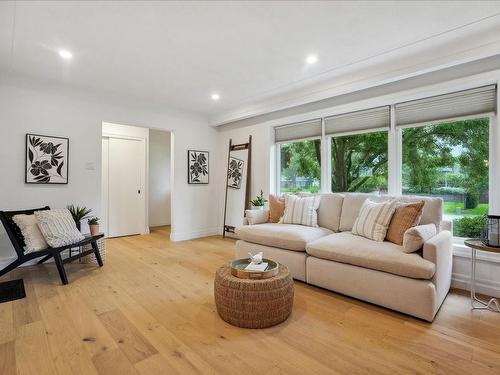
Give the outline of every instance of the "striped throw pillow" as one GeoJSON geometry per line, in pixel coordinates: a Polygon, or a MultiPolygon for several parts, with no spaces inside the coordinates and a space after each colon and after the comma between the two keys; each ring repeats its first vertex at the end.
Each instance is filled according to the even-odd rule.
{"type": "Polygon", "coordinates": [[[313,227],[318,227],[317,216],[317,211],[319,207],[321,196],[317,195],[304,197],[300,197],[288,194],[285,197],[285,209],[282,220],[282,224],[296,224],[313,227]]]}
{"type": "Polygon", "coordinates": [[[381,242],[385,239],[389,224],[397,206],[397,201],[395,200],[384,202],[374,202],[368,198],[363,204],[357,218],[354,223],[352,230],[353,234],[365,237],[376,241],[381,242]]]}

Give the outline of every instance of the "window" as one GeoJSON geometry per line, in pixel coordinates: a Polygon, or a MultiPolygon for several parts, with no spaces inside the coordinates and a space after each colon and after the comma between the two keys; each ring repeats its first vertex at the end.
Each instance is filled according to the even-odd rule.
{"type": "Polygon", "coordinates": [[[448,122],[432,125],[403,129],[402,140],[403,144],[402,185],[403,194],[413,194],[442,197],[444,201],[444,218],[453,221],[453,231],[455,237],[480,237],[483,216],[488,213],[489,157],[489,118],[448,122]]]}
{"type": "Polygon", "coordinates": [[[308,192],[315,193],[320,191],[321,173],[321,139],[307,140],[280,144],[280,192],[308,192]]]}
{"type": "Polygon", "coordinates": [[[334,137],[331,138],[331,188],[333,192],[373,192],[386,193],[388,184],[388,131],[375,132],[344,136],[334,137]]]}

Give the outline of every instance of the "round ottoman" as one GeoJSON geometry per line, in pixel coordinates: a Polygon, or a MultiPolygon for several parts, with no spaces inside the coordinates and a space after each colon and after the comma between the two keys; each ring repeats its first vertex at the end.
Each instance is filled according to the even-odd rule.
{"type": "Polygon", "coordinates": [[[214,289],[215,301],[218,313],[223,320],[235,326],[246,328],[266,328],[281,323],[287,319],[292,311],[294,290],[292,278],[287,267],[279,264],[279,273],[275,276],[264,280],[241,279],[236,277],[231,274],[230,264],[227,264],[218,269],[215,276],[214,289]]]}

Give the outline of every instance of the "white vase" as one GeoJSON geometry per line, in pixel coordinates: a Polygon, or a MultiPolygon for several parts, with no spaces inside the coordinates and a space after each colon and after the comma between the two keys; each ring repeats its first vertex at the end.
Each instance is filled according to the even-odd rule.
{"type": "Polygon", "coordinates": [[[252,206],[254,210],[264,210],[264,206],[252,206]]]}

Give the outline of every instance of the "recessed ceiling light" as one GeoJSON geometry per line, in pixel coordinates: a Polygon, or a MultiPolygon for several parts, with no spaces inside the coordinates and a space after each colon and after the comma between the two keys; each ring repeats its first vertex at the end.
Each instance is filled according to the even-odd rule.
{"type": "Polygon", "coordinates": [[[59,50],[59,56],[64,59],[67,60],[71,59],[73,56],[73,54],[69,51],[64,49],[60,49],[62,50],[59,50]]]}
{"type": "Polygon", "coordinates": [[[313,65],[311,64],[315,64],[318,60],[318,59],[316,55],[311,55],[307,57],[306,60],[307,63],[313,65]]]}
{"type": "Polygon", "coordinates": [[[215,101],[218,101],[220,99],[220,95],[216,93],[214,93],[211,95],[211,99],[215,101]]]}

